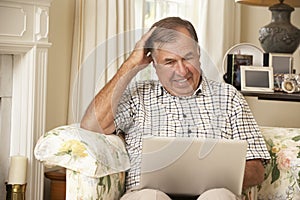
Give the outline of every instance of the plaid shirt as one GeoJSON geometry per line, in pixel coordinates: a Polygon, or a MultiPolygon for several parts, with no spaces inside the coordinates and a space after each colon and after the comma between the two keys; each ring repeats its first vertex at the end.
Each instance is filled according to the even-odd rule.
{"type": "Polygon", "coordinates": [[[131,163],[131,168],[128,172],[126,180],[126,185],[127,189],[139,185],[140,177],[140,173],[142,137],[147,135],[174,137],[194,137],[236,139],[247,140],[248,144],[247,159],[270,159],[270,157],[256,121],[255,121],[247,103],[241,94],[232,86],[225,83],[221,83],[209,80],[202,76],[202,81],[199,87],[192,96],[184,97],[179,97],[173,96],[166,91],[158,81],[148,81],[136,82],[130,85],[123,94],[116,113],[115,122],[117,129],[122,129],[125,133],[126,147],[130,157],[131,163]]]}

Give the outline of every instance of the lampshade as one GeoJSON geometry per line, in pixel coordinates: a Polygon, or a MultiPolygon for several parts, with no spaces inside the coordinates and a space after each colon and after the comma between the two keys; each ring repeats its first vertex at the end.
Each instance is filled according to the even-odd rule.
{"type": "MultiPolygon", "coordinates": [[[[270,6],[281,2],[278,0],[235,0],[236,3],[247,4],[247,5],[262,6],[270,6]]],[[[284,3],[289,5],[293,7],[300,7],[300,0],[285,0],[284,3]]]]}
{"type": "Polygon", "coordinates": [[[264,51],[268,53],[286,53],[291,54],[298,48],[300,41],[300,29],[292,25],[290,21],[291,12],[293,12],[295,7],[300,7],[300,0],[235,0],[236,3],[251,5],[264,6],[269,6],[269,10],[272,12],[272,18],[271,23],[263,27],[259,31],[259,40],[264,51]]]}

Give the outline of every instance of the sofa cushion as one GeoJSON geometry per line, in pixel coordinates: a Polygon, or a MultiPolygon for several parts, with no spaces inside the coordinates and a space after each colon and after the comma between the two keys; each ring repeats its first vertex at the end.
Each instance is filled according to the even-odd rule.
{"type": "Polygon", "coordinates": [[[267,164],[265,174],[265,180],[258,189],[258,200],[274,199],[275,200],[300,199],[300,192],[299,187],[297,183],[296,176],[298,176],[299,169],[298,169],[300,153],[300,128],[289,128],[267,127],[260,127],[262,134],[265,139],[267,146],[269,152],[271,156],[271,161],[267,164]]]}
{"type": "Polygon", "coordinates": [[[122,140],[117,135],[106,135],[86,130],[79,127],[79,123],[71,125],[61,126],[47,132],[40,137],[35,147],[34,152],[36,159],[42,162],[48,167],[55,166],[60,166],[80,173],[87,176],[99,178],[107,175],[125,171],[130,168],[130,163],[128,155],[122,140]]]}

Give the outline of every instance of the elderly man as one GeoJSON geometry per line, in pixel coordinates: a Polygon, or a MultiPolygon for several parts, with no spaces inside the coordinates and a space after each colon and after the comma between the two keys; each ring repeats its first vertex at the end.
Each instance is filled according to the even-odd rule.
{"type": "MultiPolygon", "coordinates": [[[[190,22],[177,17],[169,17],[156,22],[149,31],[137,43],[134,50],[115,75],[96,96],[89,106],[81,122],[81,127],[106,134],[117,133],[121,131],[125,133],[125,143],[131,162],[131,168],[128,172],[126,179],[126,194],[120,199],[170,199],[167,194],[157,190],[149,189],[138,190],[141,171],[140,167],[142,140],[143,135],[149,135],[173,137],[203,137],[233,139],[247,140],[248,146],[243,188],[254,186],[262,182],[264,177],[264,169],[263,162],[270,158],[259,129],[244,98],[235,88],[228,84],[215,82],[207,79],[201,72],[200,64],[200,49],[196,32],[193,26],[190,22]],[[130,83],[137,73],[151,63],[154,67],[159,80],[150,80],[130,83]]],[[[198,199],[237,199],[233,193],[225,189],[214,189],[203,192],[198,199]]]]}

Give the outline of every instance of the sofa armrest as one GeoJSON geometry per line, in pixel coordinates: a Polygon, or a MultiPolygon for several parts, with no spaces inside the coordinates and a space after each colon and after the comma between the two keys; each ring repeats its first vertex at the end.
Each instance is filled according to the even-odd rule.
{"type": "Polygon", "coordinates": [[[124,194],[125,188],[125,172],[121,172],[113,174],[108,175],[100,178],[89,177],[77,172],[71,170],[67,170],[67,174],[66,177],[67,181],[66,190],[66,200],[73,200],[78,199],[82,200],[103,199],[103,200],[118,199],[124,194]]]}
{"type": "MultiPolygon", "coordinates": [[[[298,186],[292,170],[293,164],[291,163],[299,161],[300,153],[300,128],[293,128],[271,127],[260,127],[263,136],[266,142],[267,147],[271,157],[271,161],[267,164],[265,172],[265,179],[263,183],[258,187],[258,200],[271,199],[300,199],[300,194],[298,186]]],[[[295,174],[298,175],[298,172],[295,174]]]]}
{"type": "Polygon", "coordinates": [[[108,135],[97,133],[80,128],[78,123],[73,125],[61,126],[49,131],[41,136],[35,147],[34,152],[36,159],[42,162],[47,166],[60,166],[74,171],[79,172],[83,175],[96,178],[103,177],[107,175],[127,171],[130,167],[130,163],[128,155],[123,142],[117,135],[108,135]]]}

